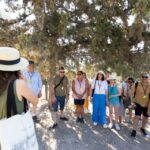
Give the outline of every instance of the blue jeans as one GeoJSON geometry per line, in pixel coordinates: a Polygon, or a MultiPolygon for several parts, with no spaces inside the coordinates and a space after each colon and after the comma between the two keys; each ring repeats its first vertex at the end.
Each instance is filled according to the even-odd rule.
{"type": "Polygon", "coordinates": [[[54,103],[53,106],[53,111],[56,112],[58,111],[58,105],[60,108],[60,110],[64,110],[65,102],[65,96],[57,96],[54,98],[56,98],[54,103]]]}

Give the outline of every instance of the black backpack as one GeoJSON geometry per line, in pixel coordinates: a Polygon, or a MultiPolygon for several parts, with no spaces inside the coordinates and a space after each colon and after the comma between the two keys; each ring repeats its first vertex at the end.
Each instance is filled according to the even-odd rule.
{"type": "Polygon", "coordinates": [[[135,98],[136,92],[138,86],[138,82],[136,82],[135,85],[135,89],[133,97],[135,98]]]}

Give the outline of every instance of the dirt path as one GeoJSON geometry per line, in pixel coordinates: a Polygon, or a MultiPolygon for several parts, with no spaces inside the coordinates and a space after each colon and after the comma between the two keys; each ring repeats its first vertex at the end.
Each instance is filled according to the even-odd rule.
{"type": "MultiPolygon", "coordinates": [[[[91,118],[91,114],[85,115],[85,124],[77,123],[75,121],[75,116],[73,112],[68,107],[66,111],[67,116],[70,120],[66,122],[62,121],[59,121],[59,123],[58,128],[54,130],[48,131],[48,127],[53,124],[52,123],[51,116],[47,106],[46,100],[40,108],[40,113],[39,115],[41,120],[40,123],[36,124],[37,137],[38,139],[40,150],[130,150],[128,149],[135,150],[150,150],[150,139],[146,139],[142,136],[140,132],[137,133],[137,137],[134,139],[130,138],[130,132],[131,130],[128,124],[123,124],[121,127],[121,131],[119,131],[119,132],[114,129],[104,129],[100,126],[95,127],[92,125],[91,118]]],[[[150,121],[147,127],[147,128],[150,133],[150,121]]]]}

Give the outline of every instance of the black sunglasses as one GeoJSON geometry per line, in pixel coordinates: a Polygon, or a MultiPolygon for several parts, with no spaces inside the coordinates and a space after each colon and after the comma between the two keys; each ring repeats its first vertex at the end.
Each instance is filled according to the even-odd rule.
{"type": "Polygon", "coordinates": [[[64,71],[60,71],[60,73],[66,73],[64,71]]]}
{"type": "Polygon", "coordinates": [[[146,76],[142,76],[142,78],[149,78],[146,76]]]}

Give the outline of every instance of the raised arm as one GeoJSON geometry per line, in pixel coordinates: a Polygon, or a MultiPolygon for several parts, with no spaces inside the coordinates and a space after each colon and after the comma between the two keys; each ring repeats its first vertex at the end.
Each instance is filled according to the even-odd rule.
{"type": "Polygon", "coordinates": [[[21,80],[17,80],[16,83],[16,87],[17,95],[20,96],[24,97],[25,98],[33,104],[33,106],[36,106],[38,103],[38,99],[29,88],[26,82],[25,81],[20,79],[21,80]]]}

